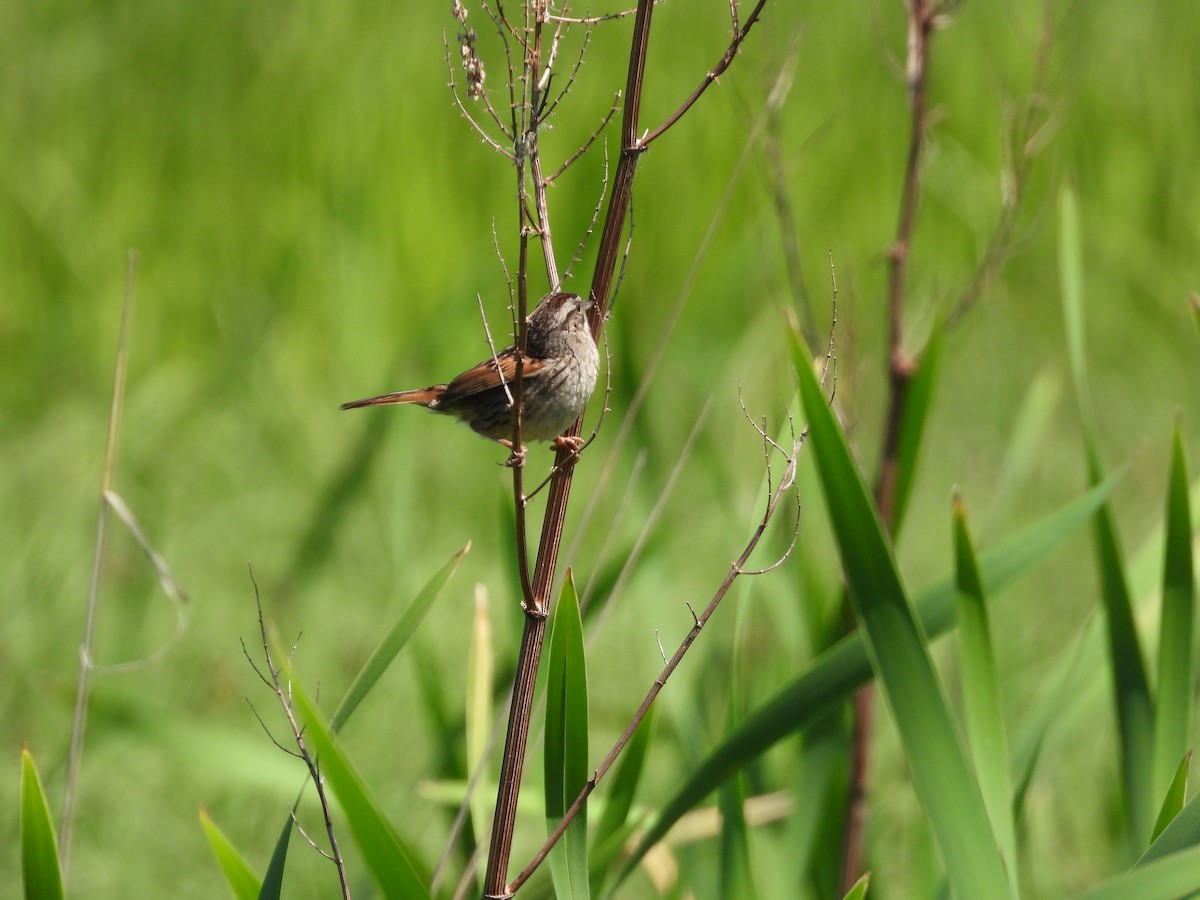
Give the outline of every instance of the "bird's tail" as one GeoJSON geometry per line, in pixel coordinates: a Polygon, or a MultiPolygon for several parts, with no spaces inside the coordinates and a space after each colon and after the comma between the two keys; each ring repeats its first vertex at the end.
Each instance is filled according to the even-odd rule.
{"type": "Polygon", "coordinates": [[[342,404],[340,408],[344,410],[378,405],[401,404],[406,404],[410,403],[428,407],[437,400],[445,389],[445,385],[436,385],[424,389],[404,391],[375,396],[342,404]]]}

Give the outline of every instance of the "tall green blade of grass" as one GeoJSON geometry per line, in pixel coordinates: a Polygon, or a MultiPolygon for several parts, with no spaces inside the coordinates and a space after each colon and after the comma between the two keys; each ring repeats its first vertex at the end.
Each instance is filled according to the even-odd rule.
{"type": "Polygon", "coordinates": [[[1008,746],[998,675],[989,626],[983,584],[961,501],[955,496],[953,520],[958,606],[958,630],[963,701],[969,746],[987,811],[1015,889],[1017,865],[1008,746]]]}
{"type": "Polygon", "coordinates": [[[31,753],[23,748],[20,806],[20,823],[21,865],[25,897],[29,900],[62,900],[63,887],[54,828],[42,786],[31,753]]]}
{"type": "MultiPolygon", "coordinates": [[[[463,548],[455,553],[424,585],[371,655],[355,677],[330,721],[330,729],[335,732],[342,728],[392,663],[411,637],[472,546],[469,541],[463,548]]],[[[291,832],[292,821],[290,812],[272,853],[271,871],[277,871],[280,885],[291,832]]],[[[297,808],[303,795],[303,787],[296,801],[297,808]]],[[[266,884],[273,882],[269,871],[266,884]]]]}
{"type": "MultiPolygon", "coordinates": [[[[794,732],[811,727],[844,702],[873,675],[861,634],[852,633],[823,653],[802,674],[749,714],[738,729],[713,749],[665,804],[620,873],[623,878],[684,814],[693,809],[732,774],[794,732]]],[[[986,597],[993,598],[1039,563],[1068,536],[1088,521],[1124,474],[1120,473],[981,556],[980,565],[986,597]]],[[[922,629],[932,639],[953,628],[955,590],[951,576],[918,593],[915,604],[922,629]]]]}
{"type": "Polygon", "coordinates": [[[201,824],[228,884],[238,900],[257,900],[260,896],[262,885],[244,858],[212,820],[202,807],[198,813],[201,824]]]}
{"type": "MultiPolygon", "coordinates": [[[[467,776],[468,784],[476,780],[478,769],[486,769],[485,753],[492,728],[492,711],[493,659],[492,632],[487,592],[483,585],[477,585],[475,593],[475,611],[467,660],[466,717],[465,723],[467,776]]],[[[486,834],[489,824],[488,814],[489,802],[485,792],[477,785],[469,799],[471,815],[471,824],[477,845],[486,845],[486,834]]]]}
{"type": "Polygon", "coordinates": [[[1152,832],[1151,843],[1156,842],[1163,832],[1179,814],[1185,806],[1187,797],[1187,786],[1192,752],[1188,751],[1178,766],[1171,782],[1166,791],[1165,796],[1152,832]]]}
{"type": "Polygon", "coordinates": [[[461,561],[469,551],[470,542],[453,555],[429,580],[422,588],[358,673],[330,721],[330,729],[336,732],[340,730],[394,660],[421,622],[444,586],[453,575],[461,561]]]}
{"type": "MultiPolygon", "coordinates": [[[[718,788],[717,804],[720,820],[718,881],[720,897],[754,897],[758,895],[752,875],[749,831],[745,814],[745,803],[747,794],[745,773],[740,771],[718,788]]],[[[726,680],[729,700],[726,706],[727,728],[731,731],[744,714],[742,707],[747,679],[744,669],[747,661],[744,641],[747,619],[745,603],[735,609],[733,657],[726,680]]]]}
{"type": "MultiPolygon", "coordinates": [[[[414,856],[404,843],[378,805],[369,795],[364,783],[334,740],[333,731],[326,723],[288,661],[285,673],[290,685],[293,703],[305,728],[304,736],[310,748],[319,757],[322,774],[340,803],[351,832],[383,896],[397,900],[411,900],[430,897],[426,879],[419,875],[413,862],[414,856]]],[[[275,659],[288,659],[287,654],[274,650],[275,659]]]]}
{"type": "Polygon", "coordinates": [[[279,900],[282,894],[282,887],[288,849],[294,825],[294,822],[290,816],[282,828],[271,857],[266,874],[263,880],[261,891],[258,896],[258,900],[279,900]]]}
{"type": "MultiPolygon", "coordinates": [[[[1155,840],[1137,862],[1137,866],[1142,866],[1191,848],[1200,847],[1200,795],[1197,795],[1182,808],[1162,830],[1155,840]]],[[[1181,765],[1181,771],[1186,772],[1187,759],[1181,765]]]]}
{"type": "Polygon", "coordinates": [[[1134,868],[1091,890],[1077,896],[1077,900],[1176,900],[1194,895],[1200,888],[1200,847],[1192,847],[1134,868]]]}
{"type": "Polygon", "coordinates": [[[933,394],[939,372],[941,328],[935,327],[921,357],[914,376],[909,383],[904,401],[904,413],[901,420],[898,447],[898,474],[895,498],[893,538],[897,538],[901,530],[915,478],[918,455],[933,398],[933,394]]]}
{"type": "Polygon", "coordinates": [[[1188,751],[1193,711],[1193,687],[1195,682],[1194,631],[1195,578],[1192,551],[1191,517],[1189,505],[1187,464],[1179,420],[1176,420],[1167,498],[1163,581],[1154,741],[1154,796],[1161,799],[1171,781],[1179,760],[1188,751]]]}
{"type": "Polygon", "coordinates": [[[956,732],[921,629],[899,577],[888,542],[869,495],[806,355],[801,351],[795,355],[800,392],[809,425],[808,445],[813,453],[856,613],[877,680],[892,713],[919,799],[942,856],[950,882],[961,896],[979,898],[1008,898],[1012,892],[981,793],[956,732]]]}
{"type": "MultiPolygon", "coordinates": [[[[1155,801],[1152,791],[1154,713],[1144,659],[1138,641],[1122,557],[1110,508],[1106,504],[1095,514],[1094,533],[1103,604],[1107,619],[1110,664],[1112,668],[1121,755],[1122,781],[1127,816],[1126,828],[1130,849],[1135,855],[1149,838],[1155,801]]],[[[1096,423],[1091,403],[1086,372],[1084,329],[1084,274],[1081,227],[1073,191],[1064,187],[1059,198],[1060,273],[1069,362],[1082,424],[1090,482],[1094,485],[1104,479],[1096,423]]]]}
{"type": "MultiPolygon", "coordinates": [[[[545,782],[547,828],[550,833],[556,828],[570,805],[586,785],[588,778],[588,704],[583,634],[578,598],[572,574],[568,568],[559,600],[554,609],[549,642],[548,676],[546,683],[545,782]]],[[[586,804],[567,827],[566,832],[551,851],[550,862],[556,894],[559,898],[590,898],[590,884],[588,868],[586,804]]]]}

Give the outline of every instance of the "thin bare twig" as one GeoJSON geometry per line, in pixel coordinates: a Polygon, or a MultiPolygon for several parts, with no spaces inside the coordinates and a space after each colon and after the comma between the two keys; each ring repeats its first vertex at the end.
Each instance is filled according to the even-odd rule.
{"type": "Polygon", "coordinates": [[[729,66],[749,33],[758,20],[767,0],[758,0],[744,24],[737,30],[730,44],[714,68],[707,72],[700,84],[686,100],[669,116],[660,125],[646,133],[638,143],[643,150],[647,147],[679,121],[729,66]]]}
{"type": "Polygon", "coordinates": [[[609,770],[631,738],[664,686],[738,577],[745,573],[744,567],[766,530],[783,495],[793,482],[797,455],[807,432],[802,432],[790,455],[785,456],[785,474],[780,483],[768,497],[765,509],[741,554],[731,566],[723,581],[702,613],[698,615],[692,610],[694,624],[652,684],[641,704],[623,733],[597,768],[540,849],[508,887],[509,895],[519,889],[529,878],[545,858],[586,802],[591,793],[609,770]]]}
{"type": "Polygon", "coordinates": [[[613,103],[599,125],[576,151],[561,164],[557,170],[546,179],[546,184],[550,185],[570,167],[573,163],[586,154],[595,141],[606,128],[620,107],[621,94],[619,90],[615,95],[613,103]]]}
{"type": "Polygon", "coordinates": [[[604,162],[602,180],[599,194],[587,227],[577,246],[576,252],[565,269],[564,280],[570,280],[574,267],[580,260],[588,242],[592,235],[606,197],[609,183],[609,161],[607,144],[604,144],[604,162]]]}
{"type": "MultiPolygon", "coordinates": [[[[263,656],[269,676],[269,687],[275,695],[292,732],[298,752],[284,751],[303,760],[317,791],[323,815],[326,832],[330,845],[330,853],[321,852],[323,856],[333,861],[337,869],[343,899],[350,900],[351,895],[346,868],[340,850],[331,815],[331,808],[317,759],[308,749],[304,739],[304,729],[296,719],[289,690],[283,687],[280,676],[280,669],[273,660],[258,586],[252,568],[247,566],[254,591],[263,656]]],[[[274,744],[280,746],[264,723],[263,727],[274,744]]],[[[297,649],[294,643],[288,654],[289,661],[297,649]]],[[[260,669],[251,661],[252,666],[259,676],[264,677],[260,669]]],[[[243,649],[249,659],[249,655],[243,640],[243,649]]],[[[295,818],[294,809],[289,806],[294,822],[295,818]]],[[[254,715],[263,723],[256,710],[254,715]]]]}

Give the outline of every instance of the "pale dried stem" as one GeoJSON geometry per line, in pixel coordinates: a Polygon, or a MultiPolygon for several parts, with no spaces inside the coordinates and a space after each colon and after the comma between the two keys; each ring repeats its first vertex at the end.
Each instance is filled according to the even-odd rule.
{"type": "Polygon", "coordinates": [[[105,541],[108,504],[106,498],[110,491],[115,465],[127,371],[130,318],[136,283],[138,256],[132,249],[128,255],[109,419],[102,473],[98,514],[91,573],[86,604],[84,633],[80,648],[80,661],[65,779],[62,814],[58,842],[58,849],[64,885],[68,881],[71,846],[86,726],[92,670],[92,649],[99,604],[99,586],[105,541]]]}

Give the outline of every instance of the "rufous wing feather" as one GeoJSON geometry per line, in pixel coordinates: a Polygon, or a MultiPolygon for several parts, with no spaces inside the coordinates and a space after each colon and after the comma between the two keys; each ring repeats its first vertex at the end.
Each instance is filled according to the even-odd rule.
{"type": "Polygon", "coordinates": [[[436,385],[424,389],[404,391],[375,396],[342,404],[340,408],[344,410],[380,405],[399,404],[416,404],[427,407],[432,402],[438,400],[446,389],[446,385],[436,385]]]}
{"type": "MultiPolygon", "coordinates": [[[[458,376],[447,385],[437,400],[443,405],[456,403],[466,398],[500,387],[502,383],[512,385],[516,378],[516,363],[514,355],[506,351],[498,356],[496,360],[486,360],[458,376]]],[[[523,368],[523,378],[536,377],[538,372],[545,367],[545,361],[526,357],[523,368]]]]}

